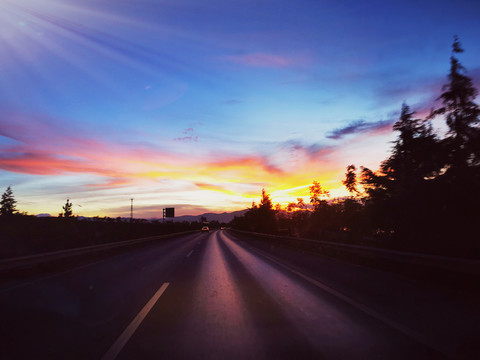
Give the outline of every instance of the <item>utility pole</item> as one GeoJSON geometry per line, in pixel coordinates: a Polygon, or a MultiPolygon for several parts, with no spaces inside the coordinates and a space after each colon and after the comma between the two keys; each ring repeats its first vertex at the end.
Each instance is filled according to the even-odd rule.
{"type": "Polygon", "coordinates": [[[131,219],[130,219],[132,222],[133,218],[133,200],[135,199],[131,198],[131,219]]]}

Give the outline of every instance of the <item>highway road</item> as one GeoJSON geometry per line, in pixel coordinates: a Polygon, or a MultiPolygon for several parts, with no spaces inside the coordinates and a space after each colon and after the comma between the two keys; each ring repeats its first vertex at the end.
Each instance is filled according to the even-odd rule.
{"type": "Polygon", "coordinates": [[[478,294],[462,294],[419,283],[399,276],[359,266],[279,248],[274,249],[254,241],[245,241],[226,231],[217,230],[206,233],[189,234],[77,266],[51,273],[5,280],[0,287],[0,315],[1,359],[346,359],[418,359],[473,358],[478,348],[480,329],[479,325],[478,294]]]}

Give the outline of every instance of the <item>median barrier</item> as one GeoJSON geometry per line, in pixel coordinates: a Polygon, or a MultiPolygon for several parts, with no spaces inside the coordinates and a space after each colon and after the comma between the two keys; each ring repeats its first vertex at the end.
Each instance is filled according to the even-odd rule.
{"type": "Polygon", "coordinates": [[[393,265],[397,270],[401,267],[404,267],[399,270],[406,270],[414,268],[417,274],[419,269],[430,270],[437,270],[477,277],[480,277],[480,260],[459,258],[425,254],[384,249],[359,245],[346,244],[326,241],[292,237],[250,232],[234,229],[228,229],[229,232],[253,236],[257,238],[268,239],[279,245],[283,245],[290,246],[304,250],[310,250],[328,256],[337,257],[355,262],[361,260],[360,262],[379,266],[384,268],[388,264],[393,265]]]}
{"type": "Polygon", "coordinates": [[[77,248],[61,250],[45,253],[0,260],[0,274],[4,277],[13,274],[23,274],[38,270],[52,269],[64,264],[74,264],[80,260],[93,260],[97,258],[126,248],[147,245],[152,242],[163,239],[176,237],[192,233],[197,233],[197,230],[153,236],[143,238],[127,240],[77,248]]]}

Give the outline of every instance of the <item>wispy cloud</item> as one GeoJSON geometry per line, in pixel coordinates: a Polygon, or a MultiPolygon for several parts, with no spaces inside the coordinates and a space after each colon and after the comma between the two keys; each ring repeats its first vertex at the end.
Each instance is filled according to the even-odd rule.
{"type": "Polygon", "coordinates": [[[265,173],[271,173],[280,174],[283,172],[281,169],[270,164],[268,158],[264,156],[258,155],[253,156],[232,156],[224,157],[212,163],[209,163],[209,169],[216,169],[222,171],[229,171],[233,173],[245,172],[246,173],[254,173],[260,170],[265,173]]]}
{"type": "Polygon", "coordinates": [[[260,67],[283,68],[290,67],[299,63],[299,60],[283,56],[276,55],[264,53],[251,53],[253,54],[235,55],[230,55],[224,56],[224,59],[231,62],[246,66],[253,67],[260,67]]]}
{"type": "Polygon", "coordinates": [[[230,190],[229,190],[225,187],[210,183],[195,183],[195,184],[199,189],[204,190],[208,190],[220,192],[233,195],[235,193],[230,190]]]}
{"type": "Polygon", "coordinates": [[[199,136],[195,135],[195,130],[192,128],[188,128],[183,131],[184,136],[185,134],[186,136],[174,138],[173,140],[176,141],[183,142],[187,142],[191,141],[196,142],[198,141],[198,137],[199,136]]]}
{"type": "MultiPolygon", "coordinates": [[[[447,76],[437,76],[433,77],[419,78],[414,81],[411,79],[400,79],[395,78],[386,80],[387,76],[377,78],[381,85],[376,88],[374,95],[377,101],[375,106],[382,105],[386,103],[398,103],[399,110],[403,101],[413,105],[420,100],[420,104],[416,107],[422,107],[430,109],[432,107],[439,104],[437,99],[443,91],[442,87],[449,82],[447,76]]],[[[480,86],[480,68],[475,68],[468,71],[466,75],[472,78],[474,86],[478,89],[480,86]]]]}
{"type": "Polygon", "coordinates": [[[133,172],[137,172],[155,162],[158,164],[158,158],[162,158],[162,164],[178,163],[179,159],[174,160],[172,155],[157,149],[114,143],[87,133],[77,128],[69,128],[68,122],[41,115],[32,115],[8,113],[3,113],[0,119],[0,135],[16,141],[1,145],[0,168],[12,172],[39,175],[56,175],[70,173],[83,173],[113,178],[112,184],[119,184],[123,182],[117,180],[127,177],[133,172]]]}
{"type": "Polygon", "coordinates": [[[357,120],[352,122],[348,125],[342,128],[335,129],[326,135],[327,138],[337,140],[341,139],[349,135],[362,133],[383,131],[387,131],[391,129],[395,120],[382,120],[374,122],[368,122],[364,120],[357,120]]]}

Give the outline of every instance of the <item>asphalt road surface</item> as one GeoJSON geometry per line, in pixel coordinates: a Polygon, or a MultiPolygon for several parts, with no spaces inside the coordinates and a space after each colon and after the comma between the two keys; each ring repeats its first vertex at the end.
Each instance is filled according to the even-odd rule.
{"type": "Polygon", "coordinates": [[[4,281],[0,288],[0,359],[336,359],[423,359],[468,358],[474,355],[479,338],[477,299],[422,286],[397,276],[379,271],[282,249],[269,249],[252,241],[244,241],[224,230],[190,234],[54,273],[4,281]]]}

